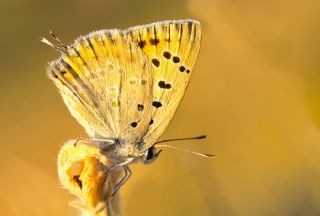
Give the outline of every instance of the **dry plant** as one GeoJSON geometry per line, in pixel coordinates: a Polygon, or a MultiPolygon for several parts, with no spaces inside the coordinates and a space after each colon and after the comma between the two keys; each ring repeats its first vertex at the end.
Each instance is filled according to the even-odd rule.
{"type": "Polygon", "coordinates": [[[100,154],[99,149],[83,141],[71,140],[61,147],[58,157],[58,172],[60,180],[63,186],[73,194],[77,196],[77,200],[71,202],[71,205],[80,210],[82,216],[117,216],[121,215],[120,201],[119,192],[112,196],[113,188],[121,178],[121,171],[114,170],[109,176],[108,173],[113,162],[100,154]]]}

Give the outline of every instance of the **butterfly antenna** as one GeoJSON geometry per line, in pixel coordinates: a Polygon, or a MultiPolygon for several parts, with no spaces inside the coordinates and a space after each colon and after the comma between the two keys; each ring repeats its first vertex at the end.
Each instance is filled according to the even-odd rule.
{"type": "Polygon", "coordinates": [[[199,135],[201,136],[191,137],[184,138],[168,139],[159,141],[154,144],[156,144],[166,142],[176,141],[189,140],[193,140],[204,139],[208,136],[204,135],[199,135]]]}
{"type": "Polygon", "coordinates": [[[174,146],[162,144],[156,144],[155,147],[160,147],[169,148],[173,149],[180,150],[196,155],[207,158],[214,157],[214,155],[210,154],[201,153],[197,152],[182,148],[174,146]]]}
{"type": "Polygon", "coordinates": [[[65,53],[67,52],[68,46],[64,45],[58,37],[50,30],[50,34],[52,37],[60,46],[58,46],[54,44],[45,38],[41,38],[40,41],[55,49],[60,52],[65,53]]]}
{"type": "Polygon", "coordinates": [[[163,140],[156,142],[154,146],[157,147],[162,147],[169,148],[173,149],[180,150],[200,156],[208,158],[211,157],[215,156],[211,154],[206,154],[197,152],[182,148],[174,146],[162,144],[158,144],[161,143],[174,141],[191,140],[195,140],[204,139],[208,136],[204,135],[199,135],[201,136],[191,137],[183,138],[169,139],[163,140]]]}

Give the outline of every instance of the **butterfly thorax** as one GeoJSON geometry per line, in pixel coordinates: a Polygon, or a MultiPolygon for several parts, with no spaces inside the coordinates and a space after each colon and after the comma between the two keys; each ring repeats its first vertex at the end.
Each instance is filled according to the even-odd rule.
{"type": "Polygon", "coordinates": [[[135,146],[136,146],[136,144],[127,142],[128,141],[118,138],[114,140],[114,144],[103,143],[99,144],[99,145],[101,149],[101,153],[109,158],[116,159],[114,160],[124,161],[128,159],[128,158],[137,159],[144,155],[144,152],[138,151],[135,146]]]}
{"type": "Polygon", "coordinates": [[[144,142],[142,141],[135,143],[126,142],[125,140],[119,139],[114,139],[114,143],[110,145],[110,144],[106,142],[102,142],[98,145],[101,150],[101,153],[108,158],[113,160],[117,162],[118,163],[124,163],[130,161],[129,163],[133,163],[139,161],[145,164],[148,164],[154,161],[159,155],[161,151],[157,151],[153,145],[150,147],[146,149],[141,149],[142,146],[144,146],[144,142]]]}

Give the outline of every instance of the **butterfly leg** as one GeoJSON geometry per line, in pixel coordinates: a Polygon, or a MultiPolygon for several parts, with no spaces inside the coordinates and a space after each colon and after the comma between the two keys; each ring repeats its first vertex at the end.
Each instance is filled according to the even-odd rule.
{"type": "Polygon", "coordinates": [[[131,163],[134,159],[132,158],[128,158],[127,160],[121,163],[115,165],[107,172],[107,176],[111,176],[110,175],[113,171],[119,167],[121,167],[123,168],[125,172],[125,176],[114,186],[112,196],[116,194],[116,193],[119,189],[130,177],[132,173],[130,169],[127,165],[131,163]],[[128,174],[129,172],[129,176],[128,174]]]}
{"type": "Polygon", "coordinates": [[[129,180],[132,175],[132,171],[130,169],[127,165],[122,166],[123,170],[124,168],[125,176],[113,187],[113,191],[112,196],[114,196],[118,191],[121,187],[122,186],[129,180]]]}

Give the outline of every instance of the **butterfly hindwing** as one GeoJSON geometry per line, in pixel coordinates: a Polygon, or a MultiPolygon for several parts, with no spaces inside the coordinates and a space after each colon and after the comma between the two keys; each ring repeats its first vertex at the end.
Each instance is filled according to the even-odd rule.
{"type": "Polygon", "coordinates": [[[91,90],[84,90],[76,80],[82,79],[75,75],[73,76],[69,70],[69,69],[64,66],[65,62],[62,58],[59,59],[50,63],[48,69],[48,76],[52,79],[61,95],[70,112],[79,122],[86,130],[88,134],[92,136],[97,133],[101,133],[105,130],[105,126],[100,113],[95,108],[93,99],[88,95],[87,91],[91,92],[91,90]]]}
{"type": "Polygon", "coordinates": [[[199,22],[192,20],[179,20],[175,21],[167,21],[141,26],[132,27],[125,31],[127,37],[141,49],[148,59],[154,71],[153,76],[153,96],[152,103],[153,107],[152,114],[152,118],[147,133],[144,138],[146,145],[143,150],[147,149],[154,144],[165,130],[173,117],[179,105],[188,85],[199,53],[201,38],[201,26],[199,22]]]}
{"type": "Polygon", "coordinates": [[[141,49],[134,45],[124,37],[121,30],[101,30],[79,38],[73,45],[69,46],[61,58],[49,64],[48,75],[54,81],[71,113],[87,131],[91,137],[99,137],[116,138],[120,137],[128,142],[137,142],[145,132],[149,124],[151,117],[152,83],[152,69],[141,49]]]}

